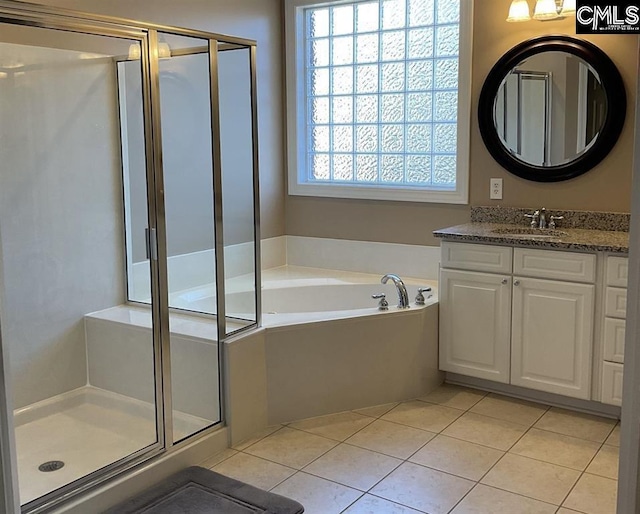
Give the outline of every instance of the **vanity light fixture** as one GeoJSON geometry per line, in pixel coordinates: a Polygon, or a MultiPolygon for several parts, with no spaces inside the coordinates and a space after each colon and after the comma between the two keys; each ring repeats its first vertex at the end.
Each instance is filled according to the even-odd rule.
{"type": "Polygon", "coordinates": [[[529,5],[527,0],[513,0],[510,6],[509,13],[508,17],[506,21],[511,22],[515,22],[528,21],[531,19],[529,5]]]}
{"type": "MultiPolygon", "coordinates": [[[[540,21],[546,21],[565,18],[569,15],[575,14],[576,8],[576,0],[536,0],[534,10],[533,19],[540,21]]],[[[512,0],[507,21],[510,22],[516,22],[529,21],[531,18],[528,0],[512,0]]]]}
{"type": "Polygon", "coordinates": [[[535,5],[533,18],[537,20],[547,20],[554,19],[558,17],[557,6],[555,0],[537,0],[535,5]]]}
{"type": "Polygon", "coordinates": [[[574,14],[575,16],[576,10],[576,0],[564,0],[562,4],[562,8],[559,15],[561,17],[565,17],[569,15],[574,14]]]}

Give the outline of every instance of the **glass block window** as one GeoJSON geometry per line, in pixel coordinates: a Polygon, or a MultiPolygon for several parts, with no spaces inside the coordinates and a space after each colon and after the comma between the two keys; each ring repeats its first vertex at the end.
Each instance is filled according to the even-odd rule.
{"type": "Polygon", "coordinates": [[[304,99],[306,182],[322,184],[370,185],[451,190],[456,190],[459,61],[460,53],[460,0],[373,0],[305,7],[304,12],[304,70],[304,99]]]}

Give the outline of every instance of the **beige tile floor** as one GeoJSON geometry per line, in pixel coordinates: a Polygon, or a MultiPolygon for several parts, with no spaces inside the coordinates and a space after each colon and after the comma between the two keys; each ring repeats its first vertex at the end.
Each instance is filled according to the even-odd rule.
{"type": "Polygon", "coordinates": [[[619,425],[613,420],[573,412],[455,386],[446,385],[420,399],[305,420],[282,426],[271,427],[258,436],[218,455],[203,464],[218,472],[295,499],[304,504],[306,514],[399,514],[403,513],[454,514],[615,514],[619,436],[619,425]]]}

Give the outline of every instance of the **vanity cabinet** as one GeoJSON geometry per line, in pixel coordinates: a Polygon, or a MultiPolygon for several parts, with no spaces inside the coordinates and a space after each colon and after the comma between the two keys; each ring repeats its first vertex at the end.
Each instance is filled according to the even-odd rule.
{"type": "Polygon", "coordinates": [[[628,269],[628,257],[607,256],[606,260],[604,304],[602,380],[601,389],[601,402],[621,406],[622,398],[622,391],[626,312],[627,281],[628,269]]]}
{"type": "Polygon", "coordinates": [[[590,398],[594,300],[594,285],[530,278],[516,277],[513,285],[511,359],[511,384],[584,399],[590,398]]]}
{"type": "Polygon", "coordinates": [[[510,376],[510,349],[511,331],[510,327],[511,291],[511,280],[504,275],[443,269],[441,273],[439,290],[440,306],[440,366],[443,370],[509,384],[510,376]]]}
{"type": "Polygon", "coordinates": [[[591,387],[595,277],[595,255],[559,251],[448,242],[442,243],[442,264],[440,290],[440,366],[442,370],[584,399],[590,398],[591,387]],[[478,267],[483,271],[474,271],[478,267]]]}

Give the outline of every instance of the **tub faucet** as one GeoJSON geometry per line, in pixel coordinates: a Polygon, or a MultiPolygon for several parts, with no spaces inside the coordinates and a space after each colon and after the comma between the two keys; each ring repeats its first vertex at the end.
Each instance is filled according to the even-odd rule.
{"type": "Polygon", "coordinates": [[[394,283],[397,290],[399,301],[398,308],[403,309],[410,307],[408,293],[406,287],[404,283],[400,277],[394,274],[387,274],[382,277],[381,282],[382,284],[386,284],[390,278],[394,283]]]}

